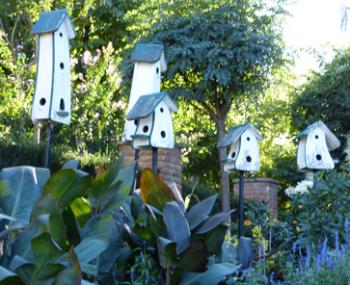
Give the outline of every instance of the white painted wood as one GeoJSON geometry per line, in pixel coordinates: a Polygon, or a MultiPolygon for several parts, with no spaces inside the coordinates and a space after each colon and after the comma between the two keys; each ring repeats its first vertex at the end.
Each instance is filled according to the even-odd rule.
{"type": "Polygon", "coordinates": [[[54,74],[53,83],[54,81],[53,90],[51,112],[51,119],[59,123],[65,124],[69,124],[71,116],[71,84],[70,67],[69,48],[69,44],[67,32],[63,24],[54,34],[55,51],[54,58],[54,74]],[[68,112],[67,116],[61,113],[68,112]]]}
{"type": "Polygon", "coordinates": [[[327,147],[325,134],[321,128],[316,128],[310,132],[307,136],[306,145],[306,163],[308,169],[334,169],[334,163],[332,157],[331,157],[327,147]]]}
{"type": "Polygon", "coordinates": [[[240,140],[237,141],[237,142],[231,145],[228,154],[227,159],[224,164],[224,171],[229,172],[235,169],[235,162],[237,158],[239,152],[240,146],[240,140]]]}
{"type": "MultiPolygon", "coordinates": [[[[129,112],[137,101],[140,96],[155,93],[160,92],[161,74],[161,61],[154,63],[135,62],[131,89],[128,108],[127,112],[129,112]]],[[[130,141],[132,140],[131,136],[135,134],[136,128],[133,122],[126,120],[124,130],[123,141],[130,141]]]]}
{"type": "Polygon", "coordinates": [[[258,145],[257,140],[253,132],[249,129],[248,129],[241,135],[240,142],[240,147],[238,155],[236,160],[235,167],[237,170],[254,172],[255,171],[259,171],[260,169],[260,159],[258,145]]]}
{"type": "Polygon", "coordinates": [[[151,115],[145,118],[140,119],[139,122],[132,122],[134,125],[136,129],[135,136],[133,140],[133,147],[135,148],[139,148],[147,146],[150,146],[150,141],[151,133],[153,129],[153,112],[151,115]]]}
{"type": "Polygon", "coordinates": [[[307,137],[302,137],[299,142],[298,148],[297,159],[297,163],[298,169],[302,170],[303,169],[307,168],[306,159],[306,141],[307,137]]]}
{"type": "Polygon", "coordinates": [[[175,141],[171,113],[164,100],[159,103],[154,112],[155,116],[154,121],[154,125],[151,136],[151,146],[161,148],[174,148],[175,141]]]}
{"type": "Polygon", "coordinates": [[[53,37],[52,33],[46,33],[38,36],[37,41],[37,72],[35,89],[32,108],[31,113],[31,119],[33,122],[41,120],[49,120],[49,113],[51,102],[51,93],[52,77],[53,47],[53,37]]]}

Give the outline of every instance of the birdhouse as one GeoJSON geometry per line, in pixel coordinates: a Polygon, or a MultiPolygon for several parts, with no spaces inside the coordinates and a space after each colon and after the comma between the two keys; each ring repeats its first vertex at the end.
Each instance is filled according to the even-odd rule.
{"type": "MultiPolygon", "coordinates": [[[[161,73],[166,70],[166,64],[164,54],[164,48],[162,45],[154,44],[138,44],[132,54],[131,59],[134,63],[134,69],[131,90],[128,108],[128,112],[130,112],[140,97],[146,94],[160,93],[161,73]]],[[[134,135],[136,130],[136,125],[131,121],[126,120],[123,138],[124,141],[132,141],[132,135],[134,135]]]]}
{"type": "Polygon", "coordinates": [[[297,162],[298,168],[302,170],[333,169],[334,167],[334,162],[329,152],[330,151],[335,149],[340,146],[340,142],[338,139],[328,128],[322,121],[318,121],[304,129],[300,134],[295,137],[300,140],[299,141],[297,158],[297,162]]]}
{"type": "Polygon", "coordinates": [[[66,9],[59,10],[41,13],[39,19],[33,27],[32,33],[37,35],[37,50],[36,54],[37,60],[37,71],[34,96],[31,114],[31,121],[49,120],[64,124],[69,124],[71,115],[70,57],[69,56],[69,40],[75,37],[74,29],[66,9]]]}
{"type": "Polygon", "coordinates": [[[258,141],[262,140],[262,136],[252,124],[248,123],[233,128],[221,139],[217,146],[219,148],[229,148],[227,159],[224,160],[224,170],[228,172],[233,170],[246,171],[259,171],[260,167],[260,161],[258,145],[258,141]]]}
{"type": "Polygon", "coordinates": [[[173,148],[175,143],[174,136],[171,114],[171,112],[177,112],[177,106],[165,91],[157,93],[141,96],[127,115],[127,119],[133,123],[135,127],[135,133],[131,136],[133,140],[133,148],[139,148],[149,146],[159,148],[173,148]]]}

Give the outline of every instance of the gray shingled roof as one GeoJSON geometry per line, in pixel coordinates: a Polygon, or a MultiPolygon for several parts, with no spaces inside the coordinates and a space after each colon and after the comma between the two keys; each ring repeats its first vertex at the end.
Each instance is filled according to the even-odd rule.
{"type": "Polygon", "coordinates": [[[217,145],[218,148],[222,148],[227,147],[235,143],[248,128],[253,132],[257,140],[261,140],[264,138],[263,137],[252,124],[248,123],[242,125],[240,125],[230,129],[228,133],[223,137],[217,145]]]}
{"type": "Polygon", "coordinates": [[[338,139],[329,129],[321,120],[318,121],[310,125],[306,128],[294,138],[299,139],[300,139],[305,136],[307,136],[310,132],[316,128],[320,128],[325,134],[327,146],[328,146],[329,150],[333,150],[339,147],[340,146],[340,142],[338,139]]]}
{"type": "Polygon", "coordinates": [[[131,60],[134,62],[146,62],[153,63],[159,61],[163,52],[164,52],[164,47],[163,45],[155,44],[137,44],[135,49],[133,51],[131,56],[131,60]]]}
{"type": "Polygon", "coordinates": [[[66,18],[67,18],[71,26],[71,30],[69,34],[70,38],[71,38],[75,37],[72,23],[68,14],[68,11],[65,9],[62,9],[58,10],[41,13],[39,19],[33,27],[32,29],[32,33],[35,34],[39,34],[44,33],[53,32],[59,29],[59,28],[66,18]]]}
{"type": "Polygon", "coordinates": [[[170,98],[167,92],[161,92],[157,93],[146,95],[140,97],[132,108],[127,115],[127,120],[134,120],[142,118],[144,118],[150,115],[162,100],[165,100],[165,102],[169,108],[171,112],[176,112],[177,110],[177,106],[175,102],[170,98]]]}

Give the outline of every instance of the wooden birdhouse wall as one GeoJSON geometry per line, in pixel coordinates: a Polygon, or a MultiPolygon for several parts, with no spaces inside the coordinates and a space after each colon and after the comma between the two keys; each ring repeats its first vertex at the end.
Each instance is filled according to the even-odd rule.
{"type": "Polygon", "coordinates": [[[54,75],[53,82],[54,82],[52,99],[51,116],[51,120],[65,124],[69,124],[71,115],[71,89],[70,80],[71,82],[70,71],[69,44],[68,37],[64,24],[54,33],[54,75]]]}
{"type": "Polygon", "coordinates": [[[154,113],[155,115],[154,124],[151,136],[151,144],[153,147],[164,148],[173,148],[175,143],[173,126],[172,121],[171,112],[163,100],[155,109],[154,113]]]}
{"type": "Polygon", "coordinates": [[[235,162],[237,158],[240,147],[240,140],[237,140],[237,142],[231,145],[228,153],[227,160],[224,164],[224,170],[227,172],[235,169],[235,162]]]}
{"type": "Polygon", "coordinates": [[[306,143],[306,163],[308,168],[313,169],[330,169],[334,168],[334,163],[332,158],[330,155],[326,142],[325,134],[320,128],[316,128],[310,132],[307,136],[306,143]]]}
{"type": "Polygon", "coordinates": [[[49,115],[51,103],[52,73],[53,75],[53,33],[46,33],[37,36],[37,50],[36,54],[37,58],[37,71],[35,87],[35,91],[32,108],[31,117],[31,121],[44,120],[49,119],[49,115]]]}
{"type": "MultiPolygon", "coordinates": [[[[160,92],[161,74],[161,65],[160,60],[154,63],[136,62],[134,68],[131,90],[129,102],[128,111],[129,112],[135,104],[140,96],[155,93],[160,92]]],[[[133,122],[126,120],[125,126],[124,137],[127,142],[132,140],[131,136],[135,134],[136,126],[133,122]]]]}
{"type": "Polygon", "coordinates": [[[153,117],[155,112],[151,112],[153,113],[148,117],[139,119],[138,122],[133,121],[136,130],[134,139],[133,140],[133,147],[135,148],[139,148],[150,145],[150,139],[151,135],[154,125],[154,121],[153,117]]]}
{"type": "Polygon", "coordinates": [[[297,160],[297,164],[299,169],[302,169],[307,168],[306,159],[306,141],[307,137],[305,136],[300,139],[298,147],[297,160]]]}
{"type": "Polygon", "coordinates": [[[241,136],[240,141],[240,146],[238,154],[235,165],[237,170],[248,171],[259,171],[260,167],[260,162],[259,151],[258,147],[257,140],[254,134],[251,130],[247,129],[241,136]]]}

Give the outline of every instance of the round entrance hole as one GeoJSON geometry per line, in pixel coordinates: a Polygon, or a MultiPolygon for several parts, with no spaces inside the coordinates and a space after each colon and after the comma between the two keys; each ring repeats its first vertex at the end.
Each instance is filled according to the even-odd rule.
{"type": "Polygon", "coordinates": [[[161,106],[160,111],[162,114],[164,111],[164,110],[161,106]]]}
{"type": "Polygon", "coordinates": [[[166,137],[166,135],[165,131],[161,131],[161,137],[164,138],[166,137]]]}
{"type": "Polygon", "coordinates": [[[60,64],[60,68],[63,69],[64,69],[64,63],[62,61],[60,64]]]}
{"type": "Polygon", "coordinates": [[[60,101],[60,110],[63,111],[65,110],[65,103],[63,98],[61,98],[60,101]]]}
{"type": "Polygon", "coordinates": [[[252,160],[251,156],[247,156],[246,159],[246,160],[249,164],[252,160]]]}
{"type": "Polygon", "coordinates": [[[246,141],[250,141],[250,137],[245,138],[248,140],[246,141]]]}
{"type": "Polygon", "coordinates": [[[45,98],[41,98],[39,102],[40,105],[44,106],[46,103],[46,99],[45,98]]]}
{"type": "Polygon", "coordinates": [[[234,152],[231,154],[231,158],[234,158],[236,156],[236,152],[234,152]]]}
{"type": "Polygon", "coordinates": [[[318,155],[317,153],[316,158],[318,161],[322,160],[322,157],[319,153],[318,155]]]}
{"type": "Polygon", "coordinates": [[[149,128],[146,124],[143,128],[143,132],[146,133],[148,132],[149,128]]]}

